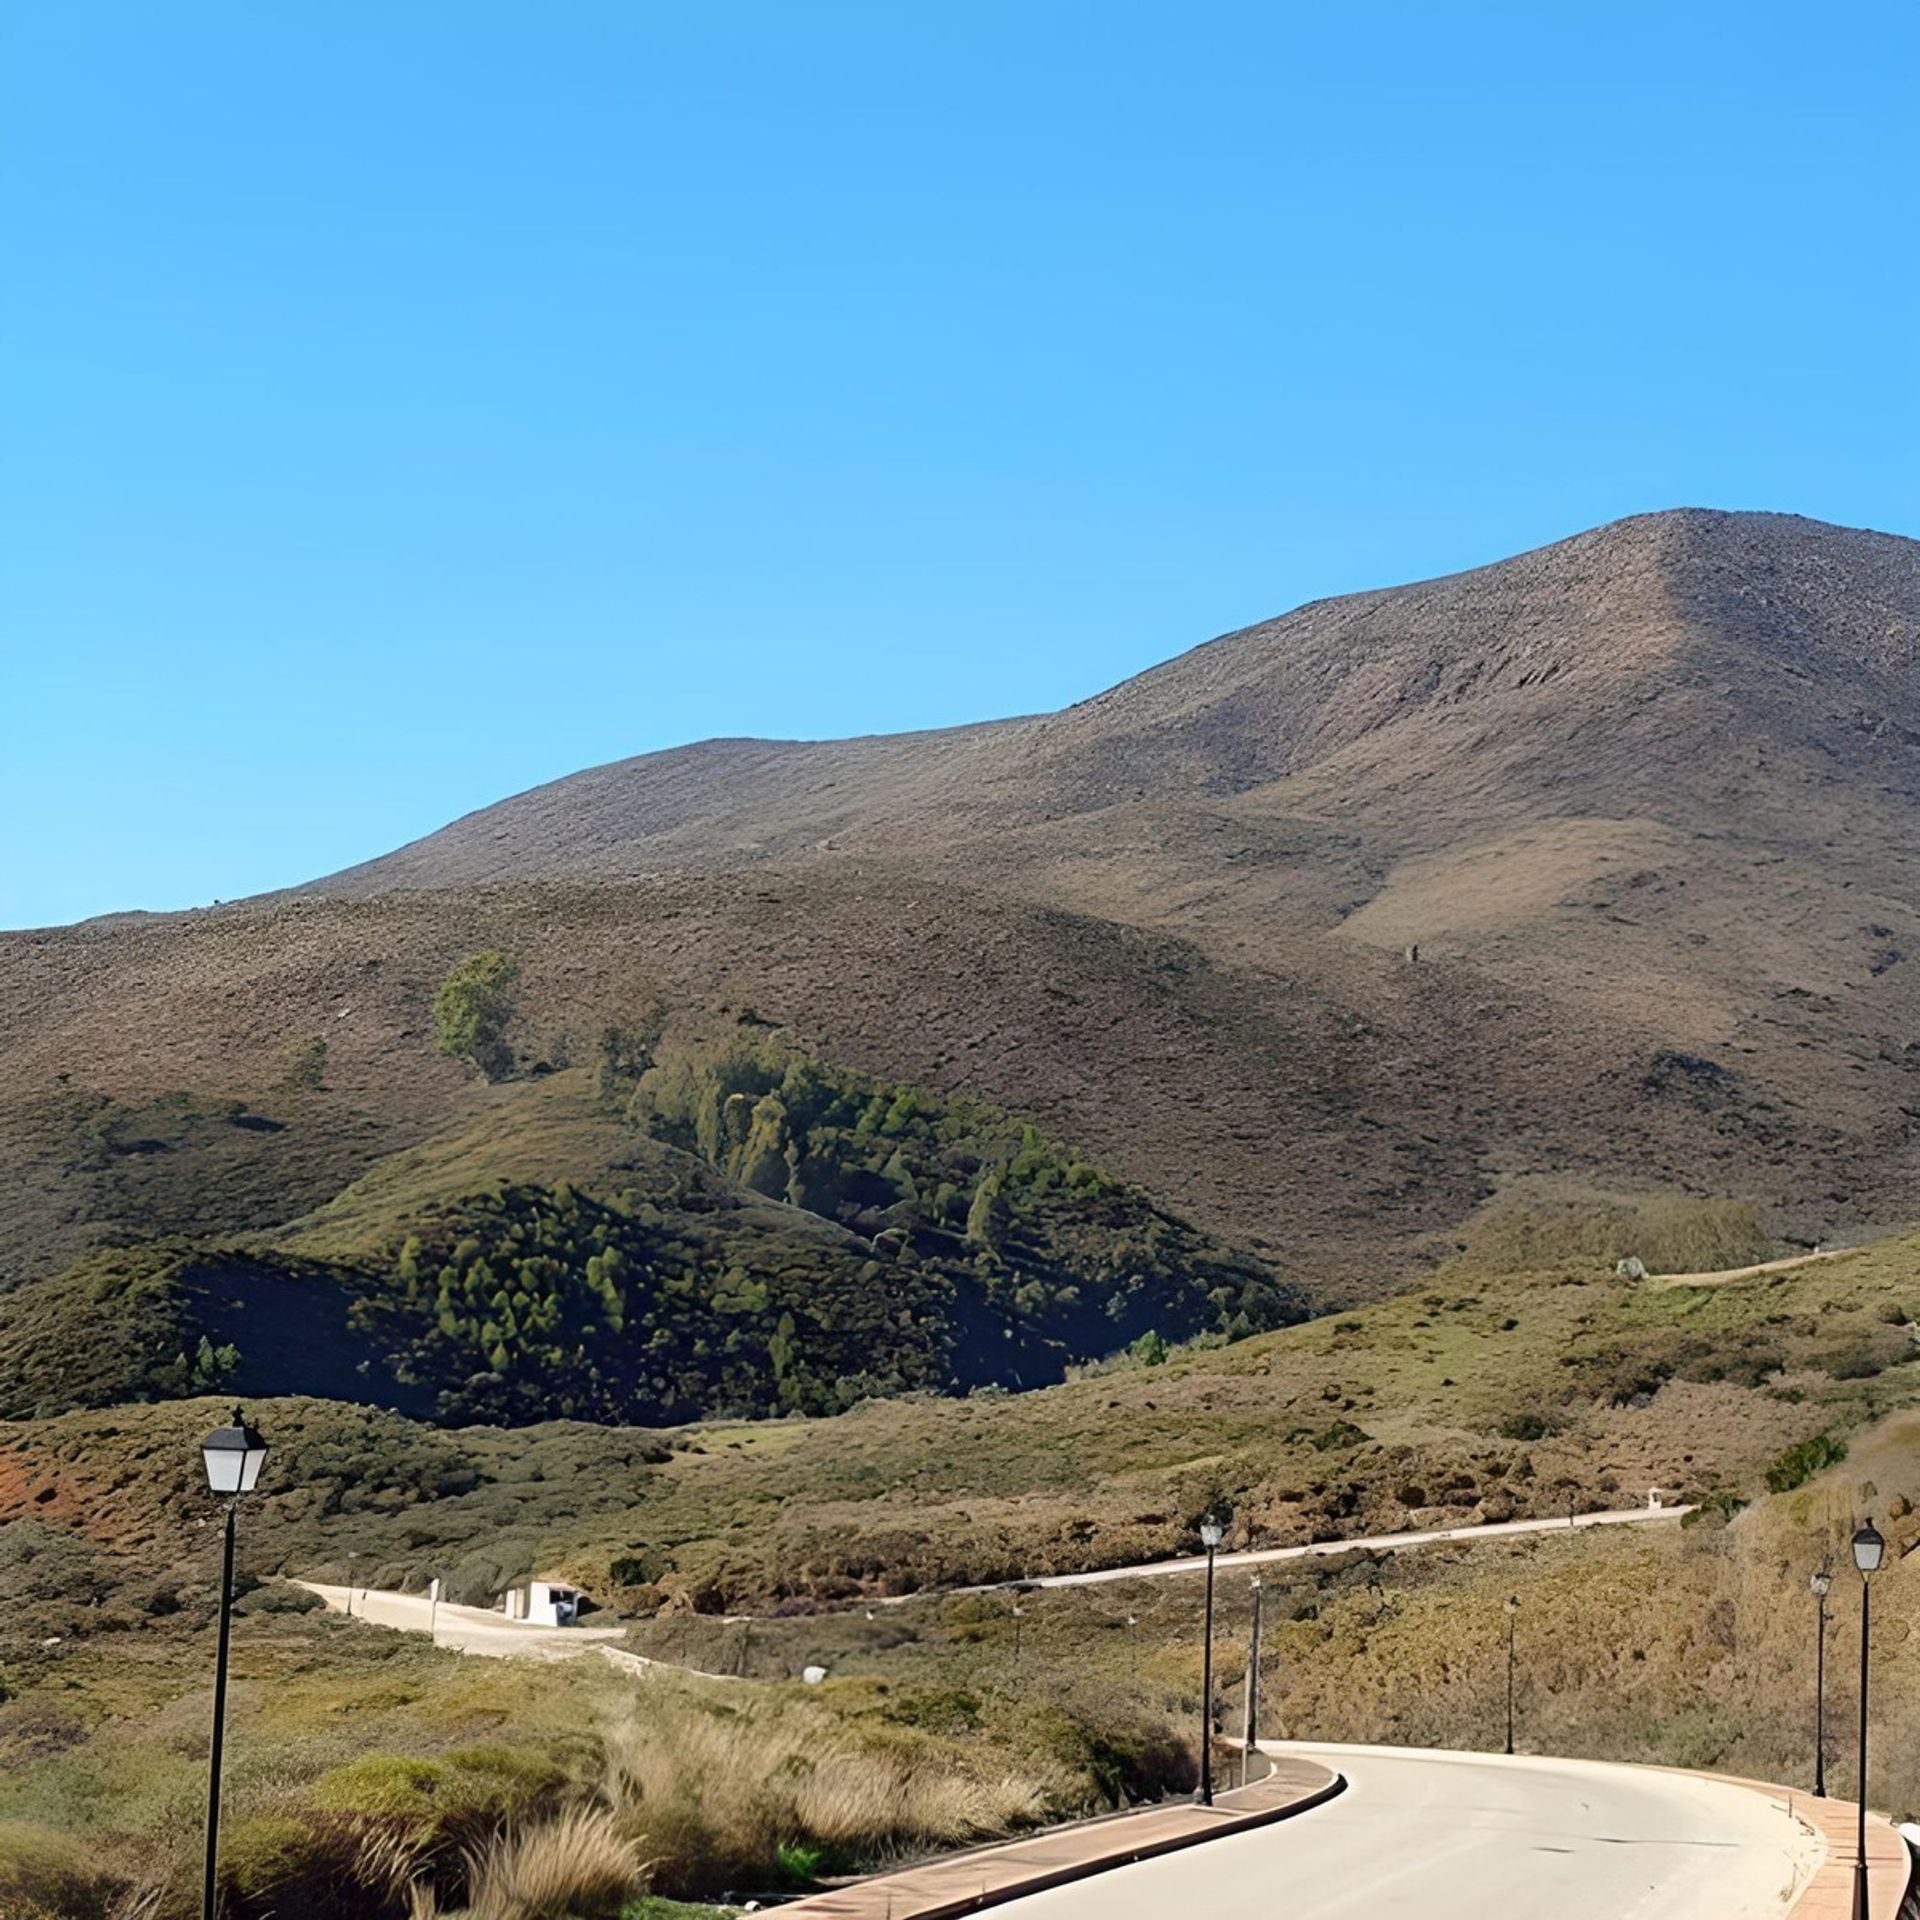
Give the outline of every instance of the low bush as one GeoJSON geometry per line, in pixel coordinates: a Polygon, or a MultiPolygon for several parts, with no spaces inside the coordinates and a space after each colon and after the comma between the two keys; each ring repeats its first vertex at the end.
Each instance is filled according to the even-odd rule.
{"type": "Polygon", "coordinates": [[[360,1883],[361,1841],[346,1825],[299,1819],[289,1814],[259,1814],[233,1821],[223,1829],[220,1866],[223,1903],[232,1920],[279,1920],[280,1916],[315,1916],[352,1910],[360,1883]]]}
{"type": "Polygon", "coordinates": [[[1743,1201],[1657,1194],[1633,1201],[1591,1202],[1514,1202],[1491,1207],[1471,1225],[1461,1263],[1483,1272],[1531,1272],[1565,1266],[1608,1267],[1634,1256],[1652,1273],[1714,1271],[1752,1264],[1766,1259],[1773,1248],[1752,1205],[1743,1201]]]}
{"type": "Polygon", "coordinates": [[[1767,1468],[1765,1478],[1769,1490],[1776,1494],[1789,1492],[1803,1485],[1817,1473],[1846,1459],[1848,1449],[1845,1441],[1828,1432],[1821,1432],[1786,1450],[1767,1468]]]}
{"type": "Polygon", "coordinates": [[[7,1920],[105,1920],[116,1889],[79,1842],[66,1835],[21,1822],[0,1822],[0,1913],[7,1920]]]}
{"type": "Polygon", "coordinates": [[[1508,1416],[1502,1420],[1499,1430],[1504,1438],[1520,1441],[1537,1441],[1548,1437],[1556,1430],[1554,1422],[1548,1416],[1532,1411],[1522,1411],[1508,1416]]]}

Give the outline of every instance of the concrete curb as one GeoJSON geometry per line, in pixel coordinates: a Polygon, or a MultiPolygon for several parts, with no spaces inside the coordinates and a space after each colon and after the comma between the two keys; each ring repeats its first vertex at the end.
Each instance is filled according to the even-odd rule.
{"type": "MultiPolygon", "coordinates": [[[[1262,1829],[1327,1803],[1347,1789],[1345,1775],[1317,1767],[1328,1776],[1322,1783],[1275,1805],[1241,1810],[1215,1805],[1211,1822],[1127,1841],[1125,1827],[1180,1813],[1201,1814],[1207,1810],[1171,1803],[1080,1823],[1022,1841],[1001,1844],[894,1875],[878,1876],[842,1889],[808,1897],[777,1909],[785,1920],[950,1920],[1145,1860],[1161,1857],[1219,1838],[1262,1829]],[[909,1884],[920,1874],[937,1874],[968,1859],[1001,1855],[1028,1847],[1054,1846],[1071,1835],[1103,1831],[1112,1834],[1112,1849],[1079,1859],[1035,1864],[1034,1870],[994,1885],[944,1894],[931,1888],[917,1894],[909,1884]]],[[[1258,1791],[1263,1782],[1233,1792],[1258,1791]]]]}

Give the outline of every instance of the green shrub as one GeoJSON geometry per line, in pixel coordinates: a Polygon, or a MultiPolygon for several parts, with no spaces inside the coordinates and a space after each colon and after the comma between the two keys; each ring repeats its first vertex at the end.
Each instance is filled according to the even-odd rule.
{"type": "Polygon", "coordinates": [[[527,1801],[559,1791],[567,1784],[567,1772],[547,1755],[532,1750],[496,1744],[486,1744],[449,1752],[442,1757],[444,1766],[484,1782],[491,1791],[488,1796],[527,1801]]]}
{"type": "Polygon", "coordinates": [[[236,1613],[248,1615],[300,1615],[322,1610],[326,1604],[320,1596],[289,1581],[272,1580],[247,1593],[235,1604],[236,1613]]]}
{"type": "Polygon", "coordinates": [[[1766,1471],[1766,1483],[1771,1493],[1782,1494],[1800,1487],[1822,1470],[1845,1460],[1848,1451],[1846,1443],[1829,1432],[1821,1432],[1783,1452],[1766,1471]]]}
{"type": "Polygon", "coordinates": [[[449,1801],[453,1784],[449,1769],[438,1761],[380,1753],[359,1756],[322,1774],[307,1791],[311,1804],[319,1809],[357,1814],[419,1818],[439,1815],[449,1801]]]}
{"type": "Polygon", "coordinates": [[[1693,1511],[1684,1516],[1682,1525],[1684,1529],[1724,1527],[1750,1504],[1727,1487],[1710,1489],[1696,1502],[1693,1511]]]}
{"type": "Polygon", "coordinates": [[[1555,1431],[1554,1425],[1548,1417],[1533,1411],[1523,1411],[1506,1417],[1501,1423],[1499,1430],[1503,1438],[1519,1441],[1536,1441],[1546,1438],[1555,1431]]]}
{"type": "Polygon", "coordinates": [[[346,1876],[347,1863],[336,1854],[331,1858],[327,1842],[314,1826],[284,1815],[254,1815],[229,1824],[222,1832],[220,1872],[229,1911],[251,1912],[264,1908],[271,1912],[285,1906],[295,1889],[303,1890],[312,1882],[330,1883],[346,1876]]]}
{"type": "Polygon", "coordinates": [[[662,1549],[644,1546],[612,1559],[609,1566],[610,1578],[618,1585],[629,1587],[651,1586],[659,1582],[673,1567],[672,1557],[662,1549]]]}
{"type": "Polygon", "coordinates": [[[782,1886],[806,1890],[816,1884],[828,1858],[826,1850],[818,1846],[795,1840],[784,1840],[777,1843],[775,1851],[776,1868],[782,1886]]]}
{"type": "Polygon", "coordinates": [[[1579,1202],[1510,1202],[1490,1207],[1471,1225],[1462,1261],[1481,1272],[1528,1272],[1565,1266],[1610,1267],[1623,1258],[1638,1257],[1651,1273],[1709,1271],[1754,1264],[1767,1258],[1773,1246],[1760,1224],[1757,1210],[1746,1201],[1659,1194],[1633,1201],[1579,1202]]]}
{"type": "Polygon", "coordinates": [[[884,1719],[930,1733],[950,1736],[975,1732],[981,1724],[981,1702],[974,1693],[952,1688],[928,1688],[905,1691],[894,1696],[882,1710],[884,1719]]]}
{"type": "Polygon", "coordinates": [[[1920,1356],[1920,1351],[1902,1329],[1871,1327],[1857,1337],[1818,1357],[1817,1362],[1834,1380],[1872,1379],[1890,1368],[1910,1362],[1920,1356]]]}
{"type": "Polygon", "coordinates": [[[1116,1807],[1186,1789],[1193,1783],[1197,1765],[1194,1753],[1164,1726],[1110,1722],[1097,1726],[1062,1709],[1050,1707],[1037,1712],[1030,1726],[1034,1748],[1073,1774],[1091,1780],[1104,1803],[1116,1807]]]}

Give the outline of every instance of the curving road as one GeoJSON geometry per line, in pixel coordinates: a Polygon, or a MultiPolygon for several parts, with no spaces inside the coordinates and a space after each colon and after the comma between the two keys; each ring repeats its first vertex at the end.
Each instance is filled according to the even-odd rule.
{"type": "Polygon", "coordinates": [[[1157,1920],[1182,1912],[1217,1920],[1374,1920],[1397,1913],[1438,1920],[1782,1920],[1824,1857],[1824,1844],[1767,1794],[1732,1783],[1605,1763],[1289,1743],[1271,1749],[1319,1760],[1347,1776],[1348,1790],[1327,1804],[1276,1825],[1025,1897],[1000,1908],[1012,1920],[1157,1920]]]}
{"type": "MultiPolygon", "coordinates": [[[[1453,1527],[1330,1540],[1301,1545],[1222,1552],[1215,1557],[1218,1571],[1345,1554],[1357,1551],[1390,1552],[1436,1544],[1475,1543],[1519,1536],[1682,1520],[1696,1509],[1690,1504],[1613,1510],[1499,1522],[1468,1523],[1453,1527]]],[[[1037,1576],[951,1590],[960,1593],[1074,1587],[1205,1571],[1205,1556],[1192,1556],[1082,1572],[1037,1576]]],[[[885,1603],[896,1605],[933,1595],[929,1592],[887,1597],[885,1603]]]]}

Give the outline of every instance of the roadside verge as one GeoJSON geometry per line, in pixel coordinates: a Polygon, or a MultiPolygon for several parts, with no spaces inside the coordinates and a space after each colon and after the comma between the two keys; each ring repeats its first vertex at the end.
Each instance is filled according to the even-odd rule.
{"type": "Polygon", "coordinates": [[[811,1896],[780,1908],[781,1920],[945,1920],[1138,1861],[1279,1821],[1321,1805],[1345,1789],[1345,1777],[1314,1762],[1282,1757],[1265,1779],[1217,1795],[1212,1808],[1186,1802],[1168,1803],[1053,1829],[1027,1839],[955,1855],[811,1896]]]}
{"type": "MultiPolygon", "coordinates": [[[[1853,1920],[1858,1818],[1857,1804],[1759,1780],[1695,1769],[1663,1768],[1659,1770],[1729,1783],[1759,1794],[1776,1803],[1823,1840],[1826,1855],[1789,1910],[1791,1920],[1853,1920]]],[[[1866,1821],[1869,1913],[1891,1919],[1908,1911],[1905,1903],[1915,1879],[1915,1859],[1898,1827],[1869,1808],[1866,1821]]]]}

